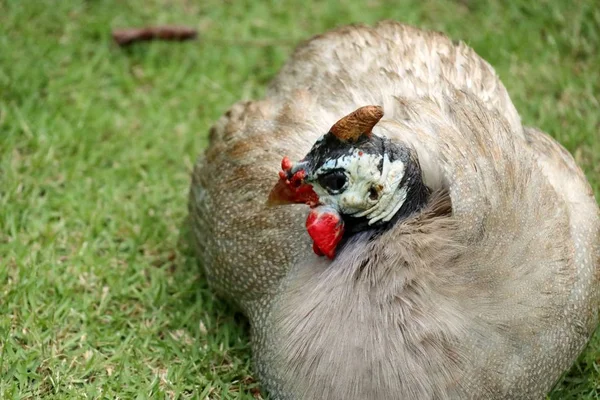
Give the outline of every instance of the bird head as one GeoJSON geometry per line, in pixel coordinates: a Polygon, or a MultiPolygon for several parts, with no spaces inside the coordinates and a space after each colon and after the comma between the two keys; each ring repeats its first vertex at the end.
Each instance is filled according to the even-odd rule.
{"type": "Polygon", "coordinates": [[[314,242],[313,247],[315,253],[334,259],[336,249],[344,237],[363,230],[384,228],[399,217],[413,212],[425,201],[428,192],[421,179],[421,172],[415,151],[408,145],[392,141],[372,133],[373,128],[383,116],[383,109],[378,106],[366,106],[358,109],[336,122],[327,133],[319,138],[305,157],[296,163],[284,156],[278,182],[269,194],[269,205],[303,203],[312,207],[306,222],[307,229],[314,242]]]}

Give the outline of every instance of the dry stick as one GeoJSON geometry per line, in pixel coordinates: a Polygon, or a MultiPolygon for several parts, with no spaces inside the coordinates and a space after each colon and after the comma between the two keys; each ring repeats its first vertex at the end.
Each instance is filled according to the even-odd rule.
{"type": "Polygon", "coordinates": [[[112,37],[118,45],[123,46],[129,45],[137,42],[155,40],[181,41],[194,39],[197,35],[196,29],[179,26],[155,26],[153,27],[137,28],[117,29],[112,32],[112,37]]]}
{"type": "MultiPolygon", "coordinates": [[[[113,38],[118,45],[125,46],[141,41],[158,40],[174,40],[179,41],[195,39],[197,36],[197,31],[192,28],[173,26],[157,26],[159,27],[135,28],[129,28],[114,30],[112,33],[113,38]]],[[[222,45],[235,46],[269,47],[274,46],[295,46],[299,40],[285,39],[236,39],[232,40],[212,38],[204,38],[205,42],[213,43],[222,45]]]]}
{"type": "MultiPolygon", "coordinates": [[[[196,31],[191,28],[172,27],[167,27],[171,33],[174,28],[179,32],[183,29],[189,30],[191,36],[187,37],[175,36],[163,37],[153,34],[148,34],[148,30],[156,31],[157,29],[163,29],[163,27],[150,27],[152,28],[128,29],[122,29],[113,31],[112,35],[115,42],[122,46],[126,46],[139,41],[159,39],[168,40],[185,40],[194,39],[197,35],[196,31]]],[[[277,46],[287,46],[289,47],[297,45],[299,39],[222,39],[206,37],[202,40],[206,43],[212,43],[221,45],[234,46],[268,47],[277,46]]]]}

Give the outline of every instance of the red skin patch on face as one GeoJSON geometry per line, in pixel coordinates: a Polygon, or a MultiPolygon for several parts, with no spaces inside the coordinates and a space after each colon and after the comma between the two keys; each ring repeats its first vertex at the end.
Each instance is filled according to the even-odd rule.
{"type": "Polygon", "coordinates": [[[320,205],[319,198],[310,184],[304,183],[306,176],[306,170],[300,169],[292,175],[293,163],[285,156],[281,163],[282,171],[279,172],[279,182],[274,186],[269,195],[268,203],[272,205],[282,204],[303,203],[308,205],[312,208],[306,220],[306,228],[313,241],[313,251],[320,256],[326,256],[330,259],[334,259],[336,249],[343,236],[344,230],[344,223],[338,212],[332,207],[320,205]]]}
{"type": "Polygon", "coordinates": [[[294,164],[286,157],[284,157],[281,164],[283,170],[279,172],[279,181],[272,189],[268,200],[270,204],[284,204],[303,203],[313,207],[319,204],[319,200],[318,196],[313,190],[312,185],[304,183],[306,172],[301,169],[291,175],[291,170],[294,164]]]}
{"type": "Polygon", "coordinates": [[[344,223],[338,212],[332,208],[327,206],[322,206],[311,209],[306,221],[306,227],[309,234],[313,240],[313,251],[318,255],[324,255],[331,259],[335,258],[335,251],[343,236],[344,230],[344,223]]]}

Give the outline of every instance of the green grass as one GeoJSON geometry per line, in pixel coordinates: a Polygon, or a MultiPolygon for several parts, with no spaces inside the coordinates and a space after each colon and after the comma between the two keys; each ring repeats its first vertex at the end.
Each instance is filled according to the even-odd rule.
{"type": "MultiPolygon", "coordinates": [[[[600,195],[600,11],[595,0],[568,2],[494,1],[341,1],[334,5],[316,1],[275,2],[192,0],[70,1],[0,0],[0,399],[37,398],[150,398],[251,399],[258,394],[252,372],[245,320],[211,295],[180,231],[186,215],[186,197],[193,160],[205,144],[210,123],[238,99],[258,97],[298,42],[337,25],[390,18],[442,31],[467,42],[496,67],[526,124],[538,126],[553,135],[573,153],[600,195]],[[189,24],[199,29],[200,40],[180,44],[152,43],[119,50],[109,38],[110,28],[157,23],[189,24]]],[[[600,399],[600,338],[597,334],[585,353],[551,395],[552,399],[600,399]]]]}

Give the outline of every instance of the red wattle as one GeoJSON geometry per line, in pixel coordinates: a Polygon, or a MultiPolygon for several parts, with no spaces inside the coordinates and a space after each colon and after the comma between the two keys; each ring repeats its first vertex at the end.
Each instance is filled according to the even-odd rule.
{"type": "Polygon", "coordinates": [[[333,208],[325,206],[322,206],[311,209],[306,221],[306,227],[309,234],[313,240],[313,249],[316,255],[326,255],[330,260],[334,258],[336,248],[343,236],[344,230],[344,223],[338,212],[333,208]]]}
{"type": "Polygon", "coordinates": [[[319,256],[323,256],[324,255],[318,247],[314,241],[312,247],[314,253],[319,256]]]}

